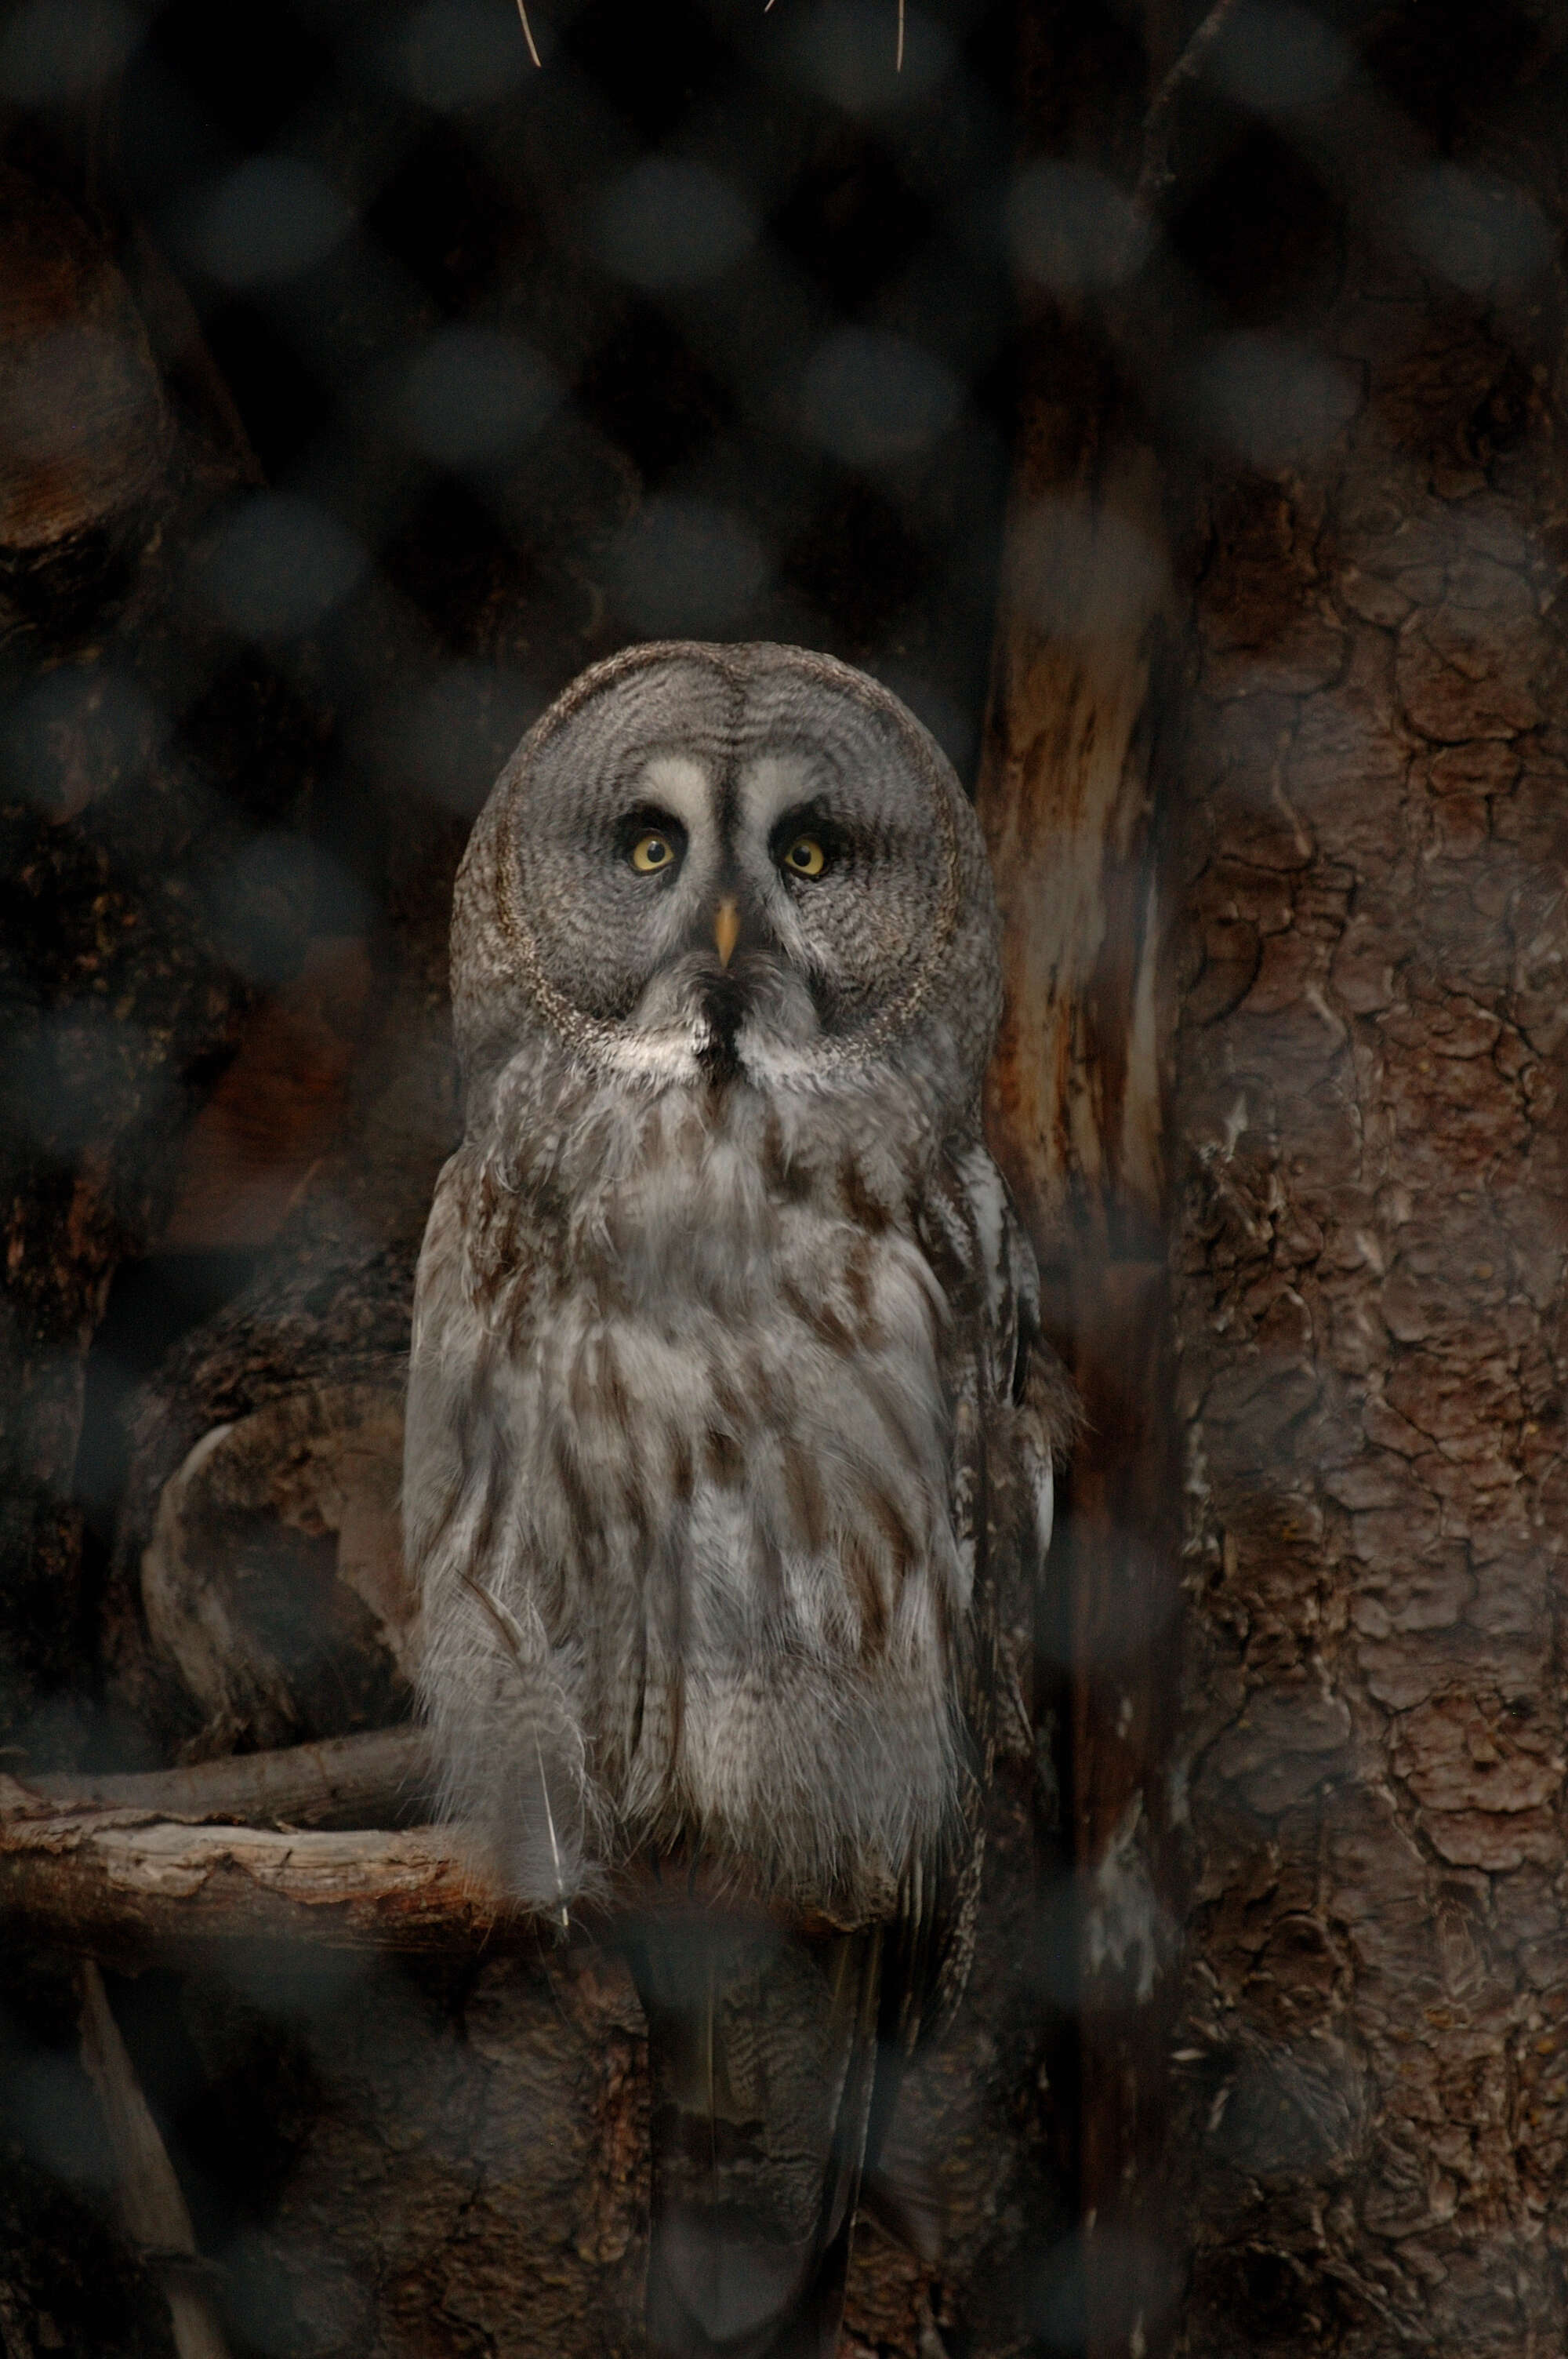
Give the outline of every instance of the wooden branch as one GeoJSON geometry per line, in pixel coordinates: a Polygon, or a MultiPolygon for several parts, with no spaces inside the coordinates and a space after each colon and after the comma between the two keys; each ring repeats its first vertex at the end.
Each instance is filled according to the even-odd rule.
{"type": "Polygon", "coordinates": [[[1163,1176],[1158,979],[1162,924],[1152,852],[1151,724],[1164,650],[1179,626],[1162,532],[1161,476],[1152,451],[1124,440],[1101,448],[1098,419],[1081,414],[1082,441],[1031,440],[1021,462],[1009,519],[992,701],[977,798],[1002,911],[1006,1006],[988,1083],[988,1132],[1045,1262],[1076,1267],[1088,1235],[1118,1250],[1161,1251],[1163,1176]]]}
{"type": "Polygon", "coordinates": [[[103,1776],[57,1775],[27,1778],[27,1790],[70,1810],[103,1808],[131,1810],[159,1818],[196,1822],[225,1819],[254,1825],[280,1821],[291,1826],[386,1827],[426,1814],[431,1766],[428,1738],[422,1727],[402,1726],[309,1745],[221,1758],[190,1767],[134,1775],[103,1776]]]}
{"type": "MultiPolygon", "coordinates": [[[[1145,116],[1142,168],[1130,201],[1123,262],[1099,302],[1040,308],[1022,354],[1020,439],[1003,570],[992,698],[977,799],[1002,908],[1006,1010],[987,1091],[988,1133],[1041,1251],[1044,1309],[1087,1410],[1038,1625],[1037,1730],[1067,1730],[1064,1821],[1043,1810],[1038,1852],[1045,1873],[1073,1872],[1083,1905],[1076,2016],[1048,2073],[1072,2094],[1055,2116],[1057,2150],[1094,2234],[1085,2244],[1085,2349],[1097,2359],[1169,2351],[1170,2301],[1149,2295],[1130,2256],[1162,2251],[1170,2023],[1177,1990],[1165,1926],[1179,1914],[1167,1780],[1174,1699],[1170,1636],[1181,1598],[1172,1515],[1182,1490],[1173,1458],[1166,1269],[1165,1076],[1171,1034],[1164,847],[1157,816],[1188,614],[1168,548],[1165,478],[1129,366],[1149,336],[1148,285],[1130,292],[1165,187],[1179,103],[1237,3],[1217,0],[1159,86],[1145,116]]],[[[1032,150],[1091,155],[1116,169],[1123,70],[1104,16],[1022,12],[1032,150]]]]}
{"type": "MultiPolygon", "coordinates": [[[[143,1789],[143,1806],[59,1799],[0,1776],[0,1914],[49,1940],[115,1959],[141,1960],[152,1952],[236,1939],[320,1941],[336,1946],[427,1951],[481,1942],[527,1945],[557,1937],[556,1915],[522,1911],[490,1883],[457,1830],[446,1828],[316,1832],[211,1824],[168,1817],[145,1805],[146,1791],[181,1778],[188,1801],[199,1779],[222,1793],[220,1773],[242,1767],[227,1762],[113,1783],[143,1789]]],[[[606,1897],[576,1913],[575,1922],[599,1935],[622,1915],[685,1908],[760,1915],[810,1931],[849,1930],[860,1920],[792,1908],[748,1887],[723,1862],[692,1865],[635,1862],[619,1871],[606,1897]]],[[[260,1773],[260,1783],[302,1788],[305,1773],[282,1754],[260,1773]]],[[[334,1747],[297,1748],[319,1756],[334,1747]]]]}
{"type": "Polygon", "coordinates": [[[1204,60],[1233,13],[1238,0],[1216,0],[1162,80],[1145,116],[1140,174],[1131,201],[1135,212],[1146,220],[1153,217],[1167,189],[1175,178],[1172,157],[1175,105],[1184,84],[1195,79],[1204,60]]]}
{"type": "Polygon", "coordinates": [[[535,1929],[484,1882],[449,1830],[289,1832],[175,1822],[137,1809],[62,1806],[0,1777],[0,1908],[42,1936],[109,1956],[223,1939],[313,1939],[337,1944],[416,1950],[490,1938],[509,1926],[529,1936],[535,1929]]]}
{"type": "Polygon", "coordinates": [[[112,2012],[99,1968],[89,1959],[81,1969],[80,2042],[82,2063],[99,2101],[116,2173],[116,2201],[129,2240],[163,2276],[177,2359],[229,2359],[229,2352],[208,2283],[204,2283],[189,2210],[112,2012]]]}

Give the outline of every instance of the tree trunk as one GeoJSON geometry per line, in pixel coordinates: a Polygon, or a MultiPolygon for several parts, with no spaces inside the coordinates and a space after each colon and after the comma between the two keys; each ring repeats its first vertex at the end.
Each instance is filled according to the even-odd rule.
{"type": "Polygon", "coordinates": [[[1563,1221],[1558,1093],[1565,793],[1560,632],[1563,21],[1360,13],[1348,36],[1219,10],[1168,28],[1147,11],[1148,71],[1094,9],[1052,15],[1035,107],[1054,151],[1132,180],[1124,94],[1152,89],[1139,189],[1163,197],[1167,232],[1134,286],[1061,228],[1087,186],[1112,221],[1116,192],[1057,172],[1019,219],[1056,304],[1025,408],[1019,506],[1045,518],[1014,536],[983,801],[1011,912],[1012,1004],[992,1102],[1011,1172],[1033,1214],[1091,1419],[1070,1498],[1076,1851],[1084,1877],[1081,2143],[1089,2347],[1142,2351],[1173,2332],[1185,2351],[1544,2350],[1561,2332],[1563,1735],[1554,1582],[1563,1221]],[[1099,1897],[1128,1834],[1117,1809],[1141,1795],[1138,1889],[1185,1910],[1184,2004],[1171,2043],[1178,2097],[1165,2118],[1161,2006],[1117,2014],[1099,1897]],[[1162,1024],[1157,913],[1163,896],[1179,949],[1169,1212],[1181,1452],[1162,1417],[1160,1277],[1137,1273],[1139,1214],[1159,1225],[1162,1024]],[[1168,538],[1191,613],[1193,688],[1179,761],[1162,769],[1150,720],[1174,715],[1135,625],[1139,580],[1168,538]],[[1181,1463],[1189,1589],[1181,1741],[1170,1766],[1173,1652],[1148,1638],[1161,1589],[1118,1586],[1130,1529],[1157,1559],[1181,1463]],[[1121,534],[1122,614],[1096,600],[1090,552],[1121,534]],[[1139,2301],[1166,2274],[1150,2238],[1191,2269],[1182,2312],[1139,2301]],[[1135,491],[1154,449],[1166,488],[1135,491]]]}
{"type": "Polygon", "coordinates": [[[1172,2330],[1181,2272],[1167,2192],[1166,2108],[1179,1900],[1165,1781],[1176,1726],[1168,1658],[1179,1604],[1165,1195],[1165,1089],[1172,1026],[1159,810],[1166,790],[1183,620],[1168,543],[1165,472],[1118,348],[1116,307],[1147,243],[1148,225],[1129,201],[1147,94],[1162,66],[1152,24],[1141,48],[1127,24],[1087,5],[1022,16],[1023,146],[1012,211],[1026,326],[1019,433],[988,734],[978,796],[1003,908],[1007,1005],[988,1093],[989,1132],[1040,1250],[1046,1314],[1077,1385],[1086,1417],[1067,1482],[1052,1594],[1042,1602],[1039,1744],[1059,1762],[1064,1822],[1042,1830],[1042,1937],[1065,1946],[1075,2022],[1052,2046],[1073,2095],[1065,2127],[1073,2197],[1066,2236],[1039,2240],[1030,2303],[1036,2330],[1098,2355],[1163,2348],[1172,2330]]]}
{"type": "Polygon", "coordinates": [[[1534,2354],[1559,2347],[1565,2311],[1564,1872],[1561,1533],[1565,1218],[1562,1066],[1568,739],[1564,739],[1562,195],[1568,162],[1561,11],[1528,28],[1453,6],[1420,23],[1376,16],[1292,138],[1240,161],[1188,246],[1188,264],[1222,275],[1247,246],[1254,320],[1291,300],[1311,342],[1236,338],[1213,348],[1200,393],[1254,463],[1217,468],[1199,520],[1196,686],[1180,795],[1184,953],[1175,1112],[1179,1190],[1173,1236],[1190,1604],[1180,1801],[1193,1878],[1178,2144],[1196,2248],[1184,2351],[1534,2354]]]}

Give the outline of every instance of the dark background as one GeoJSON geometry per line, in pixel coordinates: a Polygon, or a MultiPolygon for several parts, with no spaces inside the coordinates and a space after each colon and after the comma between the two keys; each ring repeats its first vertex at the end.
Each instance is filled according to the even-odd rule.
{"type": "MultiPolygon", "coordinates": [[[[362,938],[382,972],[401,922],[432,936],[463,829],[525,725],[583,665],[640,636],[773,637],[827,647],[876,673],[911,703],[972,780],[989,666],[1014,373],[1005,214],[1011,149],[1011,16],[960,1],[909,15],[902,71],[893,0],[776,7],[592,5],[538,15],[536,71],[511,0],[205,7],[193,0],[140,15],[118,6],[13,9],[0,36],[0,87],[13,103],[6,155],[75,201],[152,310],[172,277],[200,328],[158,353],[184,442],[221,481],[188,503],[155,598],[124,596],[127,552],[50,583],[12,638],[8,784],[24,791],[9,849],[25,868],[30,821],[58,795],[59,745],[90,699],[101,762],[154,769],[157,821],[123,793],[108,857],[126,901],[162,900],[189,975],[237,1005],[294,984],[314,938],[362,938]]],[[[124,1402],[178,1335],[254,1276],[255,1239],[179,1238],[171,1256],[144,1215],[98,1325],[75,1487],[91,1568],[109,1549],[124,1470],[124,1402]]],[[[102,1117],[109,1053],[46,1036],[15,1085],[23,1120],[63,1164],[102,1117]]],[[[198,1104],[233,1048],[233,1010],[158,1068],[161,1107],[128,1107],[154,1156],[171,1113],[198,1104]]],[[[69,1007],[77,995],[50,941],[14,942],[21,1000],[69,1007]]]]}
{"type": "Polygon", "coordinates": [[[125,1404],[177,1338],[255,1277],[267,1222],[168,1219],[169,1140],[221,1075],[256,1003],[297,986],[313,941],[362,940],[381,995],[389,970],[438,966],[445,894],[465,827],[525,725],[583,665],[640,636],[773,637],[827,647],[876,673],[914,707],[972,781],[989,657],[1015,369],[1006,233],[1014,28],[1005,8],[949,4],[909,14],[902,71],[893,0],[751,8],[593,5],[537,16],[538,71],[511,1],[60,8],[33,2],[0,30],[7,158],[68,199],[120,263],[155,330],[184,501],[150,560],[129,533],[11,582],[20,614],[0,650],[10,875],[26,874],[36,833],[57,867],[61,772],[82,755],[116,775],[115,808],[88,810],[84,828],[128,918],[121,964],[163,928],[184,981],[120,1013],[163,1047],[139,1055],[76,1020],[116,998],[113,963],[86,987],[35,903],[12,926],[11,991],[31,1043],[8,1093],[26,1155],[67,1174],[121,1093],[103,1265],[113,1282],[94,1332],[72,1504],[84,1516],[82,1582],[62,1627],[60,1594],[26,1584],[22,1646],[43,1661],[44,1750],[109,1762],[132,1749],[62,1673],[103,1577],[125,1473],[125,1404]]]}

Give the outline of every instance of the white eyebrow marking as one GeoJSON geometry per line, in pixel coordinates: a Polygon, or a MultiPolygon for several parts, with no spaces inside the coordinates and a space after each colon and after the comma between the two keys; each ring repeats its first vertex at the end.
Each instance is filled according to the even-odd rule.
{"type": "Polygon", "coordinates": [[[637,782],[641,790],[683,822],[690,835],[695,836],[699,827],[712,816],[714,799],[710,775],[696,758],[673,753],[655,756],[645,766],[637,782]]]}
{"type": "Polygon", "coordinates": [[[764,754],[744,766],[740,778],[740,802],[747,825],[765,839],[773,821],[792,804],[806,800],[823,789],[826,782],[806,756],[796,754],[764,754]]]}

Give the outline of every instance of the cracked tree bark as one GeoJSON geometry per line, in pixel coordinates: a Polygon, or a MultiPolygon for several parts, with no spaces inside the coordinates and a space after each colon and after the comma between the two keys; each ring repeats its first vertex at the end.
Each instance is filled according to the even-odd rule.
{"type": "Polygon", "coordinates": [[[1292,465],[1217,483],[1196,602],[1198,677],[1182,797],[1184,943],[1176,1106],[1180,1196],[1173,1243],[1188,1507],[1187,1833],[1194,1882],[1179,2130],[1196,2247],[1184,2352],[1530,2354],[1561,2348],[1568,2230],[1562,1542],[1565,1190],[1562,1058],[1568,799],[1561,600],[1564,558],[1562,72],[1547,40],[1509,73],[1480,46],[1453,49],[1446,160],[1357,81],[1315,130],[1317,168],[1343,201],[1347,255],[1318,342],[1355,411],[1340,434],[1292,465]],[[1476,212],[1470,255],[1417,257],[1390,223],[1412,220],[1412,186],[1476,212]]]}

